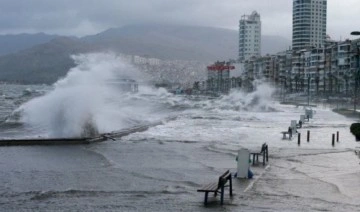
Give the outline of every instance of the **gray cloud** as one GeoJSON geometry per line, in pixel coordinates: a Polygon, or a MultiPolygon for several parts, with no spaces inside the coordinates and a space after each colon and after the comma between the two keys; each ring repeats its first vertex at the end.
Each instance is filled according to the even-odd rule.
{"type": "MultiPolygon", "coordinates": [[[[147,23],[155,22],[158,23],[170,23],[209,26],[237,29],[240,17],[245,14],[250,14],[253,10],[257,10],[261,14],[263,34],[272,35],[280,35],[291,39],[292,7],[292,0],[286,0],[166,0],[75,0],[0,0],[1,5],[0,10],[0,33],[17,32],[36,32],[41,31],[49,33],[54,33],[70,35],[83,35],[96,33],[111,27],[123,26],[128,24],[147,23]]],[[[359,0],[346,0],[342,1],[334,0],[328,0],[328,32],[335,38],[348,36],[349,32],[357,28],[355,16],[360,4],[359,0]]]]}

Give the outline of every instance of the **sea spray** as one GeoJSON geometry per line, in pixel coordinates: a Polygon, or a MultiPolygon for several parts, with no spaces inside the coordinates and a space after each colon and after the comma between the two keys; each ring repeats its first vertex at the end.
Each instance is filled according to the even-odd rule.
{"type": "Polygon", "coordinates": [[[115,54],[109,53],[95,53],[72,56],[77,65],[69,71],[67,75],[53,85],[53,89],[42,96],[33,99],[21,106],[13,113],[17,120],[40,131],[42,136],[57,137],[67,137],[92,136],[101,133],[109,132],[144,124],[160,121],[169,116],[173,117],[182,113],[187,113],[194,109],[219,111],[223,110],[246,111],[273,111],[271,97],[273,90],[267,83],[256,83],[254,91],[250,93],[241,92],[237,90],[232,92],[228,95],[213,99],[204,97],[195,101],[190,97],[181,95],[173,95],[162,88],[156,89],[144,85],[147,78],[141,72],[125,62],[115,54]],[[112,84],[106,82],[116,78],[130,78],[142,83],[137,94],[125,93],[112,84]]]}
{"type": "Polygon", "coordinates": [[[257,80],[253,83],[254,85],[254,90],[251,92],[244,92],[241,90],[232,90],[228,95],[224,95],[219,98],[212,100],[207,100],[203,102],[203,108],[208,109],[236,110],[237,111],[257,111],[262,112],[275,111],[273,104],[272,96],[275,90],[272,86],[265,82],[257,80]]]}
{"type": "Polygon", "coordinates": [[[113,85],[108,85],[107,81],[116,78],[130,78],[136,80],[141,80],[141,73],[133,67],[123,61],[119,57],[112,53],[94,53],[78,55],[72,57],[77,65],[68,72],[66,76],[54,84],[54,89],[43,96],[31,100],[20,107],[17,111],[21,111],[21,121],[32,126],[40,126],[46,131],[50,137],[67,137],[90,136],[100,133],[117,130],[134,125],[142,121],[146,121],[146,115],[148,108],[143,103],[134,101],[133,97],[123,92],[113,85]]]}
{"type": "Polygon", "coordinates": [[[245,108],[249,110],[258,111],[274,111],[272,95],[274,94],[275,90],[271,85],[263,81],[259,80],[255,80],[253,83],[255,88],[253,92],[247,94],[244,99],[245,99],[245,108]]]}

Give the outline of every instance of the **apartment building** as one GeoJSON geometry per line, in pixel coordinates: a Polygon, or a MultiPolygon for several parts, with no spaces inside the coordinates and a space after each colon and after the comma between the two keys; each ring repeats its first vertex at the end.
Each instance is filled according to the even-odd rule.
{"type": "Polygon", "coordinates": [[[255,11],[250,15],[244,15],[242,16],[240,21],[239,22],[239,61],[244,61],[249,59],[253,56],[260,56],[261,54],[261,24],[260,15],[255,11]]]}
{"type": "Polygon", "coordinates": [[[327,15],[327,0],[293,0],[293,21],[292,46],[293,50],[300,50],[306,48],[310,48],[314,47],[316,48],[320,48],[325,46],[326,37],[327,15]]]}

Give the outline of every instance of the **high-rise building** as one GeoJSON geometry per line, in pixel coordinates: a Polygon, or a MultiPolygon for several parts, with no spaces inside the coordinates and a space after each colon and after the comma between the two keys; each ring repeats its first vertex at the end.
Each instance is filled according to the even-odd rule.
{"type": "Polygon", "coordinates": [[[297,50],[305,48],[314,47],[323,47],[325,43],[326,37],[327,8],[327,0],[293,0],[293,27],[292,44],[293,50],[297,50]]]}
{"type": "Polygon", "coordinates": [[[250,15],[246,15],[242,16],[240,21],[239,22],[239,61],[242,61],[247,60],[252,56],[260,56],[261,52],[261,26],[260,15],[255,11],[250,15]]]}

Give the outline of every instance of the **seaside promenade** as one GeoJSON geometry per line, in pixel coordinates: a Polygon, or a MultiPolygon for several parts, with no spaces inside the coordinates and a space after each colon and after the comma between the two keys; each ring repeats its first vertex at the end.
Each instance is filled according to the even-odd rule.
{"type": "Polygon", "coordinates": [[[101,211],[260,211],[357,211],[360,206],[360,172],[359,157],[355,153],[359,146],[349,131],[349,126],[354,120],[342,116],[327,109],[317,108],[315,116],[298,131],[303,135],[299,146],[295,137],[291,140],[282,138],[281,132],[287,129],[292,119],[297,120],[304,112],[303,108],[290,105],[275,105],[276,111],[242,111],[216,110],[215,112],[203,110],[173,119],[160,125],[153,126],[144,131],[129,134],[123,137],[88,145],[60,146],[13,146],[0,148],[0,182],[3,186],[0,190],[0,202],[4,211],[75,211],[95,210],[101,211]],[[265,141],[269,147],[269,162],[265,165],[250,166],[254,174],[254,179],[233,179],[233,198],[230,197],[225,189],[224,204],[220,204],[219,197],[209,196],[208,205],[204,206],[204,194],[196,191],[203,185],[217,180],[219,176],[228,169],[233,175],[236,171],[236,161],[237,151],[241,148],[258,150],[265,141]],[[338,131],[341,139],[332,146],[331,141],[332,135],[338,131]],[[305,134],[311,130],[311,140],[307,143],[305,134]]]}

